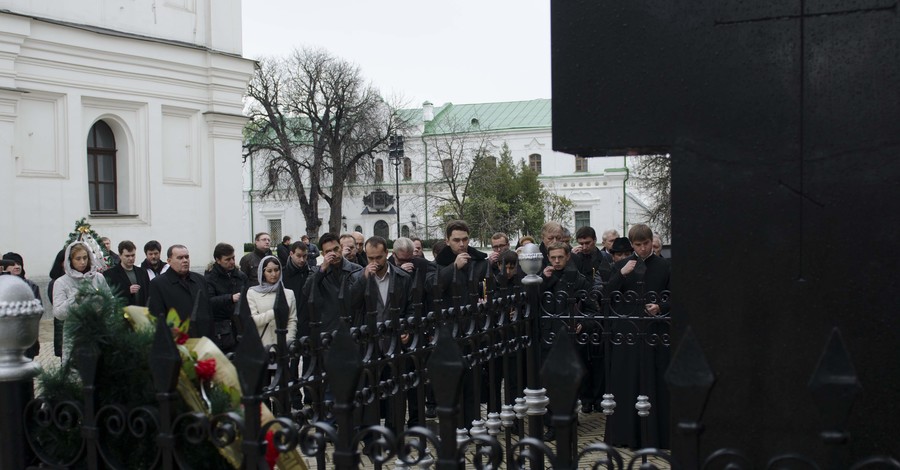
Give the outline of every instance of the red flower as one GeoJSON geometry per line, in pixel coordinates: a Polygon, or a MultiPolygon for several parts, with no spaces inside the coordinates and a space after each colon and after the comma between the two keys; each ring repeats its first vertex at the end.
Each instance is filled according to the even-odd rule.
{"type": "Polygon", "coordinates": [[[216,372],[216,362],[214,358],[209,359],[201,360],[196,363],[195,367],[195,371],[197,375],[200,380],[211,380],[216,372]]]}
{"type": "Polygon", "coordinates": [[[269,466],[270,470],[274,468],[278,458],[279,453],[275,446],[274,441],[274,434],[272,430],[269,430],[266,435],[267,445],[265,459],[269,466]]]}
{"type": "Polygon", "coordinates": [[[172,329],[172,333],[174,337],[176,344],[181,345],[185,344],[189,338],[188,334],[184,332],[177,328],[173,327],[172,329]]]}

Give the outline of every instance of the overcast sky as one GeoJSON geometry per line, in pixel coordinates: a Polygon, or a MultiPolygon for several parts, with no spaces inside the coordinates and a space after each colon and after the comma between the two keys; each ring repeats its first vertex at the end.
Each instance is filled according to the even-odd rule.
{"type": "Polygon", "coordinates": [[[263,55],[287,56],[294,48],[309,46],[321,47],[360,66],[364,75],[379,88],[386,97],[401,97],[407,106],[416,107],[427,99],[439,106],[449,101],[457,104],[550,98],[550,45],[549,0],[329,0],[264,0],[243,3],[243,56],[255,59],[263,55]]]}

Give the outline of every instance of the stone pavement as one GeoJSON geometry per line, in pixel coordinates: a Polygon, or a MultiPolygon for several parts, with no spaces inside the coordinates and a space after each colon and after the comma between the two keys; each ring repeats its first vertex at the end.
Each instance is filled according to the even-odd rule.
{"type": "MultiPolygon", "coordinates": [[[[602,442],[605,423],[605,416],[601,413],[596,412],[589,414],[579,414],[578,443],[579,452],[590,444],[602,442]]],[[[54,367],[59,365],[59,359],[53,355],[53,325],[52,316],[48,312],[41,321],[39,338],[41,343],[41,350],[39,355],[36,359],[42,367],[54,367]]],[[[628,468],[628,462],[632,457],[633,453],[624,448],[618,448],[624,460],[625,468],[628,468]]],[[[592,469],[591,461],[604,457],[596,454],[592,454],[593,459],[586,459],[578,468],[592,469]]],[[[648,462],[654,464],[656,468],[665,469],[669,468],[665,462],[655,458],[650,458],[648,462]]],[[[437,433],[437,420],[428,420],[427,426],[437,433]]],[[[373,464],[367,457],[363,457],[364,468],[374,468],[373,464]]],[[[474,468],[472,451],[467,457],[468,468],[474,468]]],[[[306,459],[310,469],[316,469],[315,459],[306,459]]],[[[503,445],[505,439],[505,431],[498,438],[503,445]]],[[[548,443],[549,447],[555,451],[555,444],[548,443]]],[[[326,463],[326,468],[330,468],[330,457],[326,463]]],[[[389,464],[384,468],[394,468],[394,464],[389,464]]],[[[506,468],[505,462],[501,468],[506,468]]],[[[635,468],[641,465],[637,462],[635,468]]],[[[517,443],[517,438],[512,441],[517,443]]]]}

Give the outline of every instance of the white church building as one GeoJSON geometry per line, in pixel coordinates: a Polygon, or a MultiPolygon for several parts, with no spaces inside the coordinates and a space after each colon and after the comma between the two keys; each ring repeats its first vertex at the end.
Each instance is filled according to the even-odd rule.
{"type": "Polygon", "coordinates": [[[64,1],[1,0],[0,7],[0,183],[5,201],[0,206],[0,250],[22,253],[31,278],[45,276],[76,221],[84,217],[100,235],[110,237],[114,245],[127,238],[138,244],[138,262],[144,258],[141,249],[146,240],[157,239],[165,247],[178,242],[190,248],[193,264],[199,266],[212,259],[212,248],[219,240],[239,245],[244,240],[241,216],[241,138],[246,119],[242,114],[242,99],[255,63],[241,56],[241,0],[200,0],[121,1],[98,0],[64,1]]]}
{"type": "MultiPolygon", "coordinates": [[[[374,156],[372,164],[375,174],[365,182],[349,183],[343,206],[342,231],[361,231],[365,236],[380,235],[390,239],[413,235],[426,239],[443,238],[443,226],[435,214],[448,190],[442,160],[448,155],[435,147],[484,143],[496,157],[505,142],[515,162],[526,162],[539,173],[539,180],[547,190],[570,199],[574,205],[564,224],[573,232],[583,225],[593,226],[599,234],[605,229],[616,229],[623,234],[624,228],[643,219],[644,206],[626,186],[629,173],[624,157],[584,158],[552,151],[551,99],[524,101],[434,106],[427,102],[419,109],[403,110],[404,116],[412,125],[404,136],[404,160],[397,168],[391,164],[387,153],[374,156]],[[395,200],[399,188],[399,205],[395,200]]],[[[278,240],[284,235],[292,235],[296,241],[305,230],[306,223],[295,201],[274,198],[262,199],[250,187],[261,188],[265,175],[259,174],[251,186],[249,162],[245,166],[244,198],[247,240],[254,232],[269,231],[278,240]]],[[[323,232],[327,230],[329,210],[323,201],[319,209],[323,232]]]]}

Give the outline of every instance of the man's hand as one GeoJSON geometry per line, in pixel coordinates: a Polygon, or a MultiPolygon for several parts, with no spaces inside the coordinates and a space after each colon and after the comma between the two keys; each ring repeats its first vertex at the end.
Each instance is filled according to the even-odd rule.
{"type": "Polygon", "coordinates": [[[410,262],[406,262],[408,263],[404,263],[399,267],[402,269],[410,273],[415,269],[414,264],[410,262]]]}
{"type": "Polygon", "coordinates": [[[323,263],[321,267],[320,266],[320,271],[326,272],[329,268],[335,261],[336,259],[340,258],[340,255],[334,252],[328,252],[324,257],[323,263]]]}
{"type": "Polygon", "coordinates": [[[631,273],[634,269],[637,263],[637,260],[629,260],[621,269],[621,274],[625,276],[626,276],[631,273]]]}
{"type": "Polygon", "coordinates": [[[341,250],[343,258],[347,258],[351,252],[352,248],[350,247],[345,247],[341,250]]]}
{"type": "Polygon", "coordinates": [[[583,251],[583,247],[581,245],[577,245],[571,249],[571,253],[574,254],[580,253],[583,251]]]}
{"type": "Polygon", "coordinates": [[[645,304],[645,309],[649,316],[656,316],[660,314],[661,310],[659,305],[658,304],[654,304],[650,303],[652,304],[645,304]]]}
{"type": "Polygon", "coordinates": [[[232,295],[232,301],[233,303],[237,303],[240,301],[241,295],[240,293],[236,293],[232,295]]]}
{"type": "Polygon", "coordinates": [[[471,256],[467,253],[458,254],[454,263],[456,269],[463,269],[467,264],[471,256]]]}
{"type": "Polygon", "coordinates": [[[374,275],[378,270],[378,265],[375,263],[370,263],[365,267],[363,272],[366,279],[372,274],[374,275]]]}
{"type": "Polygon", "coordinates": [[[547,278],[551,278],[554,271],[554,269],[552,266],[548,266],[544,268],[543,272],[543,276],[547,278]]]}
{"type": "Polygon", "coordinates": [[[500,256],[498,252],[494,251],[488,255],[488,259],[489,263],[494,264],[496,264],[500,256]]]}
{"type": "Polygon", "coordinates": [[[129,292],[132,294],[136,294],[140,289],[140,285],[136,284],[132,284],[131,286],[130,284],[129,292]]]}

